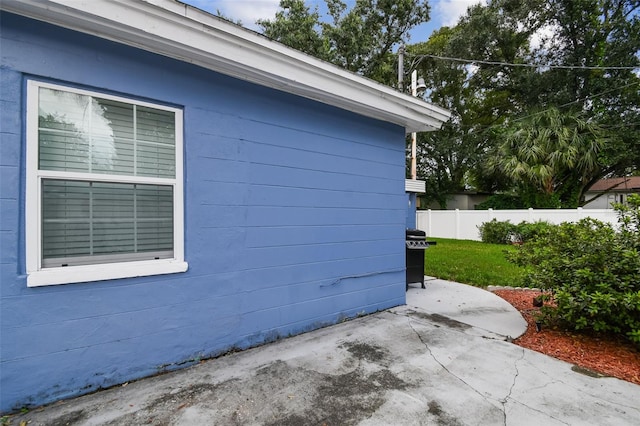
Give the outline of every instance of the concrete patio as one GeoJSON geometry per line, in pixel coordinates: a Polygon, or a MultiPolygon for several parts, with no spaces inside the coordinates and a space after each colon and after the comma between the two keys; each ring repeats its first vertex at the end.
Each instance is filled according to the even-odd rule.
{"type": "Polygon", "coordinates": [[[425,425],[637,425],[640,418],[640,386],[613,378],[594,377],[572,365],[509,343],[505,333],[516,334],[521,325],[518,312],[505,306],[500,298],[483,290],[439,280],[428,282],[425,290],[412,286],[407,293],[407,305],[374,314],[242,352],[230,354],[186,369],[142,380],[38,409],[10,418],[13,426],[24,420],[30,425],[111,425],[134,424],[174,425],[214,424],[267,425],[425,425]],[[479,319],[484,315],[491,320],[484,323],[479,319]]]}

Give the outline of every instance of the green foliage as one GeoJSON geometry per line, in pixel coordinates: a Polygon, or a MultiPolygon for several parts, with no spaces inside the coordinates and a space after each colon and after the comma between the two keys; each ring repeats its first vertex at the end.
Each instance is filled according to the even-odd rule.
{"type": "Polygon", "coordinates": [[[288,46],[310,54],[321,59],[327,60],[329,55],[328,51],[328,47],[324,42],[321,36],[317,31],[320,17],[317,7],[311,12],[303,0],[280,0],[280,6],[281,10],[277,12],[274,20],[258,20],[257,24],[262,27],[264,35],[268,37],[279,41],[288,46]]]}
{"type": "Polygon", "coordinates": [[[527,222],[522,222],[517,225],[516,233],[517,235],[517,240],[522,243],[533,240],[544,234],[551,232],[551,228],[557,226],[545,221],[538,221],[533,223],[527,222]]]}
{"type": "Polygon", "coordinates": [[[466,63],[449,61],[423,55],[443,57],[470,58],[491,61],[524,62],[523,56],[528,50],[528,38],[533,28],[523,24],[527,14],[521,14],[524,1],[493,1],[489,7],[474,5],[455,27],[444,27],[434,32],[428,41],[407,47],[407,57],[412,59],[411,67],[415,66],[429,88],[426,99],[451,111],[452,119],[438,132],[423,133],[418,135],[418,176],[426,182],[425,198],[430,201],[437,201],[442,207],[446,206],[446,195],[464,190],[470,185],[488,191],[507,189],[501,182],[509,182],[501,176],[484,179],[474,172],[482,166],[486,153],[494,144],[494,138],[488,131],[492,125],[499,124],[516,111],[522,110],[524,91],[520,90],[521,80],[531,71],[524,68],[507,68],[476,64],[472,67],[466,63]],[[510,15],[502,9],[505,4],[510,7],[510,15]]]}
{"type": "Polygon", "coordinates": [[[610,332],[623,335],[640,346],[640,239],[639,235],[640,217],[640,197],[630,197],[630,205],[617,207],[620,219],[621,228],[618,232],[613,226],[588,218],[576,223],[566,223],[548,228],[526,243],[517,251],[509,255],[510,261],[528,269],[523,281],[525,285],[551,290],[557,306],[546,306],[543,311],[547,321],[578,330],[591,330],[597,332],[610,332]]]}
{"type": "Polygon", "coordinates": [[[491,0],[482,5],[472,6],[453,28],[444,27],[434,33],[428,41],[406,48],[410,55],[433,55],[413,60],[429,87],[427,99],[452,111],[452,119],[443,130],[418,136],[419,177],[427,182],[426,198],[443,203],[447,195],[468,187],[485,192],[508,192],[517,194],[525,207],[551,208],[584,206],[584,191],[599,179],[611,175],[621,176],[640,167],[640,75],[632,69],[590,69],[586,67],[640,67],[640,2],[633,0],[491,0]],[[533,119],[548,112],[556,112],[561,125],[555,135],[545,133],[553,130],[553,119],[535,128],[531,126],[533,119]],[[514,64],[535,63],[570,66],[532,68],[503,65],[499,62],[514,64]],[[487,167],[493,154],[505,167],[487,167]],[[472,64],[432,57],[468,58],[472,64]],[[508,137],[514,143],[499,146],[508,137]]]}
{"type": "MultiPolygon", "coordinates": [[[[602,165],[598,178],[613,173],[623,176],[628,168],[640,168],[640,111],[637,107],[640,103],[640,76],[631,69],[606,70],[568,69],[554,68],[541,73],[537,82],[540,88],[540,99],[543,104],[564,105],[571,103],[571,107],[588,112],[589,119],[608,131],[608,140],[599,153],[599,160],[602,165]]],[[[557,24],[556,32],[543,42],[549,47],[538,49],[537,54],[542,62],[589,66],[639,66],[640,35],[640,3],[636,0],[551,0],[541,16],[557,24]]]]}
{"type": "Polygon", "coordinates": [[[530,206],[525,206],[520,196],[515,195],[503,194],[496,194],[491,196],[485,201],[478,204],[477,209],[482,210],[492,209],[496,210],[509,209],[520,209],[527,208],[530,206]]]}
{"type": "Polygon", "coordinates": [[[484,223],[478,226],[480,233],[481,240],[486,243],[497,244],[502,244],[523,243],[534,239],[541,235],[548,233],[555,225],[542,221],[531,223],[524,221],[516,225],[509,222],[511,221],[498,221],[494,218],[492,221],[484,223]]]}
{"type": "MultiPolygon", "coordinates": [[[[640,63],[640,2],[635,0],[491,0],[471,7],[455,26],[439,28],[430,38],[406,47],[405,70],[416,69],[429,88],[424,99],[451,110],[452,118],[439,132],[418,133],[418,176],[427,182],[425,199],[446,206],[447,195],[469,188],[485,192],[508,192],[517,194],[524,207],[554,208],[584,205],[584,190],[604,176],[621,175],[640,168],[640,78],[636,71],[640,63]],[[564,66],[532,68],[500,64],[540,63],[564,66]],[[555,112],[561,125],[552,136],[554,120],[548,118],[555,112]],[[536,128],[530,125],[539,114],[547,121],[536,128]],[[492,155],[503,163],[500,167],[488,167],[492,155]],[[633,69],[592,69],[588,67],[637,67],[633,69]],[[467,58],[471,64],[443,58],[467,58]],[[504,145],[505,139],[511,139],[512,145],[504,145]]],[[[310,8],[304,0],[282,0],[276,18],[258,22],[266,36],[292,47],[390,86],[397,85],[397,57],[392,50],[409,39],[409,30],[429,20],[429,6],[425,0],[326,0],[328,16],[321,17],[317,7],[310,8]]]]}
{"type": "MultiPolygon", "coordinates": [[[[556,209],[564,207],[559,193],[554,191],[554,192],[549,193],[541,191],[534,186],[523,183],[516,185],[517,190],[524,205],[528,208],[551,209],[556,209]]],[[[573,204],[570,202],[565,204],[565,208],[573,208],[577,207],[577,204],[573,204]]],[[[574,196],[569,198],[573,200],[574,196]]]]}
{"type": "Polygon", "coordinates": [[[280,0],[280,9],[273,20],[261,20],[257,22],[266,36],[299,50],[385,84],[395,86],[397,79],[397,58],[392,52],[394,45],[408,41],[410,29],[428,21],[430,8],[425,0],[356,0],[351,8],[347,8],[347,3],[340,0],[325,0],[329,20],[321,19],[317,6],[311,11],[304,0],[280,0]]]}
{"type": "Polygon", "coordinates": [[[497,169],[515,182],[521,190],[521,196],[528,196],[531,207],[543,208],[564,207],[577,207],[577,198],[574,193],[582,194],[586,186],[601,169],[601,165],[598,155],[605,142],[602,130],[596,125],[588,121],[584,112],[562,112],[556,108],[548,108],[544,110],[530,112],[523,118],[510,123],[495,132],[500,142],[489,159],[489,169],[497,169]]]}
{"type": "Polygon", "coordinates": [[[509,221],[498,221],[494,219],[489,222],[486,222],[478,226],[482,242],[492,244],[507,244],[511,242],[511,236],[515,234],[517,230],[517,226],[509,221]]]}
{"type": "Polygon", "coordinates": [[[430,246],[425,252],[425,275],[482,287],[490,285],[505,286],[517,286],[521,285],[524,270],[508,261],[505,256],[505,250],[512,251],[516,248],[502,245],[488,244],[476,241],[428,238],[437,241],[437,245],[430,246]]]}
{"type": "Polygon", "coordinates": [[[614,207],[618,213],[620,229],[620,238],[621,242],[630,248],[635,248],[636,250],[640,250],[640,194],[630,194],[626,203],[614,203],[614,207]]]}

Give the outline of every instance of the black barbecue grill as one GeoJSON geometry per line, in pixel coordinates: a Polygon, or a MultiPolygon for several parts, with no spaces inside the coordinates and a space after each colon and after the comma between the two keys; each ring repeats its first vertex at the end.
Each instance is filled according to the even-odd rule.
{"type": "Polygon", "coordinates": [[[425,249],[429,247],[429,244],[426,240],[426,232],[416,229],[406,229],[406,286],[408,290],[409,283],[421,283],[421,287],[425,289],[424,278],[424,269],[425,249]]]}

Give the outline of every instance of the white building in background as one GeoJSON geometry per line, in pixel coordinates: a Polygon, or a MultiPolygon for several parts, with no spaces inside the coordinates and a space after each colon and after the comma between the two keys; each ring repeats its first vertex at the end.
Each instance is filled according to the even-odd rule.
{"type": "Polygon", "coordinates": [[[585,194],[585,200],[589,200],[600,194],[600,196],[584,206],[585,209],[608,209],[612,208],[612,203],[617,202],[626,202],[627,198],[630,194],[640,194],[640,176],[630,176],[626,177],[603,179],[595,183],[585,194]]]}

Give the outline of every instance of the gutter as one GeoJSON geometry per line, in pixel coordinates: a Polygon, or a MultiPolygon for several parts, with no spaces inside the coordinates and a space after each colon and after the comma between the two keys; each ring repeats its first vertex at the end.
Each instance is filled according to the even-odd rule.
{"type": "Polygon", "coordinates": [[[0,6],[2,10],[138,48],[206,68],[236,78],[317,101],[369,117],[402,126],[407,133],[437,130],[450,118],[450,111],[413,97],[273,41],[259,34],[185,4],[170,0],[1,0],[0,6]]]}

